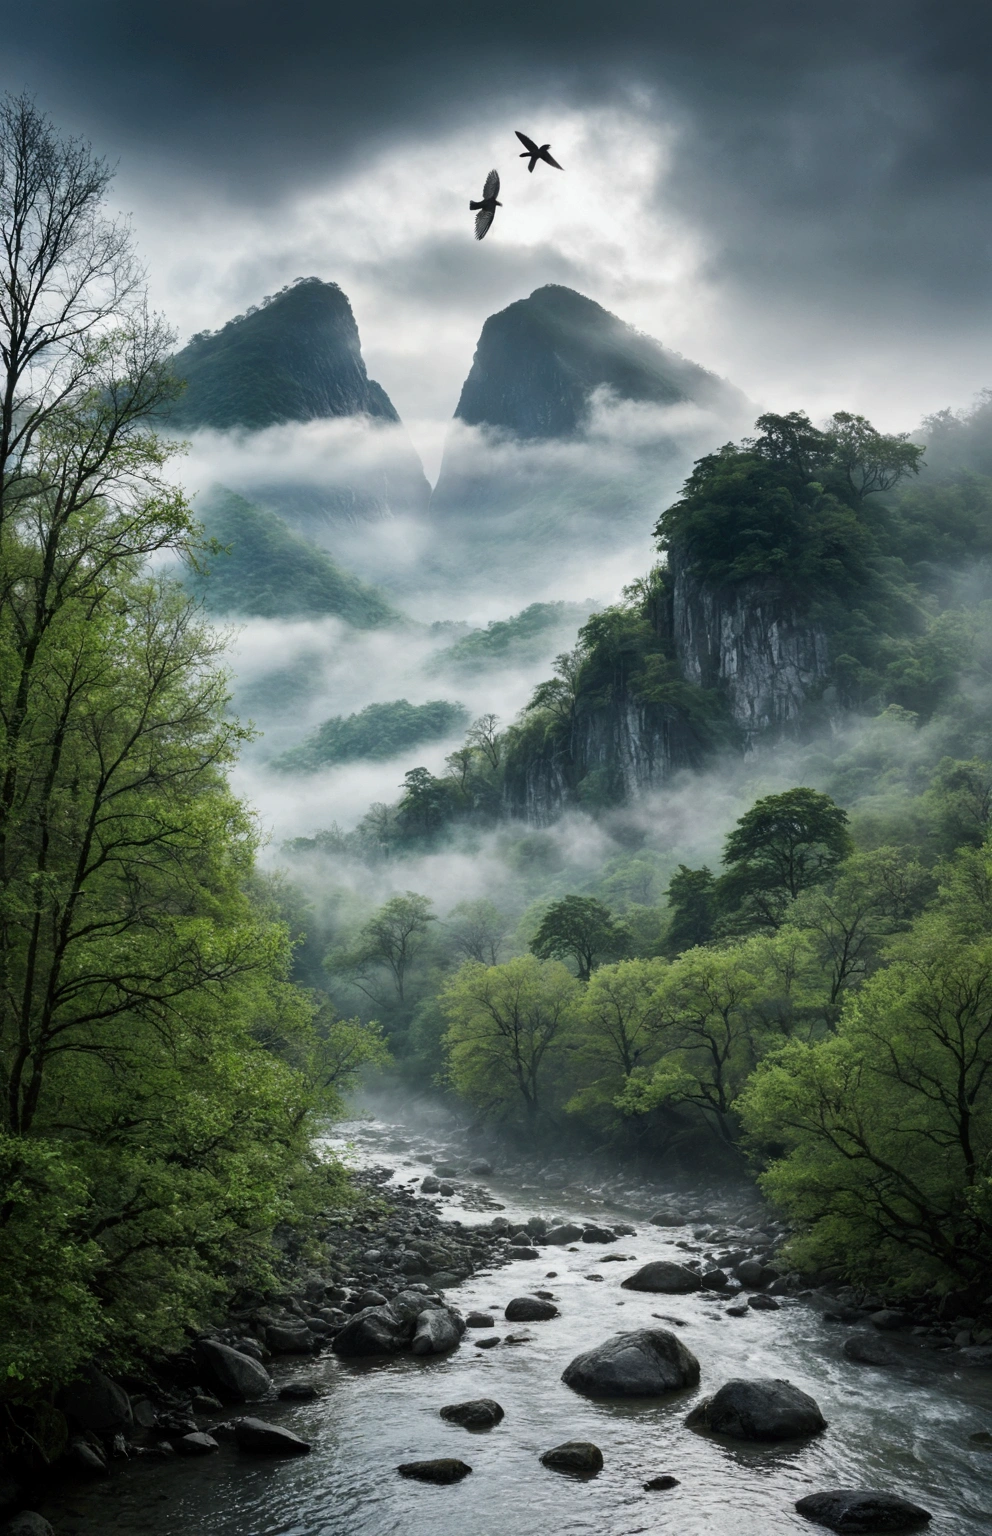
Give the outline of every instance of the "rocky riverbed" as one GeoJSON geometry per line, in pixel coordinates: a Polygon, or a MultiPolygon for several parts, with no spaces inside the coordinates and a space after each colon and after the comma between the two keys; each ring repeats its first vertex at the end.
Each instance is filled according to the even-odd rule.
{"type": "MultiPolygon", "coordinates": [[[[756,1536],[816,1527],[807,1511],[840,1509],[847,1522],[882,1506],[800,1501],[824,1494],[870,1492],[934,1514],[934,1529],[969,1536],[987,1527],[992,1466],[992,1386],[985,1318],[894,1307],[822,1275],[815,1286],[789,1271],[780,1254],[784,1232],[750,1188],[680,1187],[578,1164],[540,1164],[473,1157],[466,1143],[376,1121],[346,1126],[335,1138],[356,1164],[367,1198],[351,1217],[324,1220],[320,1252],[274,1295],[244,1298],[223,1326],[200,1338],[165,1374],[113,1383],[94,1373],[66,1401],[74,1439],[68,1475],[31,1501],[60,1536],[188,1532],[214,1536],[385,1536],[389,1533],[542,1536],[576,1530],[619,1536],[678,1524],[680,1532],[756,1536]],[[736,1435],[727,1425],[775,1425],[775,1435],[736,1435]],[[781,1426],[799,1403],[800,1433],[782,1437],[781,1426]],[[784,1379],[794,1395],[766,1397],[784,1379]]],[[[42,1524],[18,1536],[48,1536],[42,1524]]]]}

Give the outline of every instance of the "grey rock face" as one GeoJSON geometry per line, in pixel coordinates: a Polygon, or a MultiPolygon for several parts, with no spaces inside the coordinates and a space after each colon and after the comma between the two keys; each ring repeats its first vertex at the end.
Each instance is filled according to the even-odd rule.
{"type": "Polygon", "coordinates": [[[919,1528],[929,1522],[932,1517],[928,1511],[899,1496],[877,1491],[838,1490],[809,1495],[797,1501],[795,1507],[801,1515],[836,1532],[845,1533],[868,1533],[895,1532],[919,1528]]]}
{"type": "Polygon", "coordinates": [[[721,588],[699,581],[681,560],[670,561],[673,583],[673,640],[678,660],[686,680],[722,692],[747,744],[764,735],[795,735],[808,703],[828,676],[829,656],[827,637],[772,590],[750,582],[721,588]]]}
{"type": "Polygon", "coordinates": [[[604,1459],[600,1448],[591,1442],[568,1441],[550,1450],[541,1456],[541,1463],[553,1470],[576,1473],[594,1473],[603,1469],[604,1459]]]}
{"type": "Polygon", "coordinates": [[[814,1399],[785,1380],[760,1379],[756,1380],[731,1380],[714,1395],[701,1401],[686,1418],[686,1426],[705,1429],[737,1439],[767,1442],[801,1439],[823,1431],[827,1425],[814,1399]]]}
{"type": "Polygon", "coordinates": [[[668,1261],[651,1261],[622,1282],[622,1287],[631,1290],[665,1294],[688,1294],[702,1289],[702,1281],[699,1275],[679,1264],[668,1261]]]}
{"type": "Polygon", "coordinates": [[[604,1398],[657,1397],[699,1383],[699,1363],[695,1356],[668,1330],[645,1329],[615,1335],[600,1346],[574,1358],[561,1376],[566,1385],[587,1396],[604,1398]]]}
{"type": "Polygon", "coordinates": [[[481,1398],[442,1407],[440,1411],[440,1418],[471,1429],[486,1429],[499,1424],[505,1416],[503,1408],[495,1400],[488,1398],[481,1398]]]}
{"type": "Polygon", "coordinates": [[[269,1374],[259,1362],[215,1341],[203,1339],[198,1342],[197,1350],[199,1358],[223,1397],[236,1401],[254,1401],[265,1397],[273,1386],[269,1374]]]}
{"type": "Polygon", "coordinates": [[[525,1296],[512,1299],[505,1309],[505,1317],[510,1322],[526,1322],[550,1320],[559,1316],[559,1310],[552,1302],[531,1296],[525,1296]]]}
{"type": "Polygon", "coordinates": [[[71,1421],[83,1429],[99,1432],[112,1432],[129,1428],[133,1422],[132,1410],[128,1394],[94,1365],[90,1364],[83,1368],[78,1379],[64,1388],[60,1399],[62,1410],[71,1421]]]}
{"type": "Polygon", "coordinates": [[[235,1439],[240,1448],[252,1454],[269,1455],[299,1455],[308,1454],[311,1448],[309,1444],[285,1428],[252,1418],[242,1418],[235,1423],[235,1439]]]}

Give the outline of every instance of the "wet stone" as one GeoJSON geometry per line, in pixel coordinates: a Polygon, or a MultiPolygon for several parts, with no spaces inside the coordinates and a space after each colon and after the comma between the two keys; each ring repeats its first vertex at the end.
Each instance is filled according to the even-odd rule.
{"type": "Polygon", "coordinates": [[[436,1458],[400,1464],[397,1469],[398,1473],[406,1478],[438,1484],[450,1484],[459,1481],[472,1471],[471,1467],[457,1458],[436,1458]]]}
{"type": "Polygon", "coordinates": [[[488,1349],[493,1348],[499,1345],[501,1341],[499,1335],[494,1335],[477,1339],[474,1341],[477,1348],[482,1349],[488,1349]]]}
{"type": "Polygon", "coordinates": [[[504,1314],[507,1320],[513,1322],[529,1322],[550,1320],[560,1315],[558,1309],[552,1302],[532,1296],[516,1297],[507,1304],[504,1314]]]}
{"type": "Polygon", "coordinates": [[[202,1432],[193,1432],[184,1436],[175,1443],[175,1448],[180,1454],[190,1456],[201,1456],[208,1455],[219,1449],[219,1443],[210,1434],[202,1432]]]}
{"type": "Polygon", "coordinates": [[[836,1490],[809,1495],[796,1502],[795,1509],[806,1518],[839,1533],[869,1533],[896,1532],[917,1529],[929,1523],[932,1517],[928,1511],[899,1496],[872,1490],[836,1490]]]}
{"type": "Polygon", "coordinates": [[[505,1416],[503,1408],[493,1399],[481,1398],[442,1407],[440,1411],[440,1418],[470,1429],[484,1429],[491,1428],[499,1424],[505,1416]]]}
{"type": "Polygon", "coordinates": [[[467,1313],[466,1320],[467,1327],[472,1328],[492,1328],[495,1324],[495,1318],[490,1314],[477,1311],[467,1313]]]}
{"type": "Polygon", "coordinates": [[[240,1448],[252,1454],[267,1455],[299,1455],[308,1454],[311,1448],[309,1444],[285,1428],[250,1417],[238,1420],[235,1425],[235,1439],[240,1448]]]}
{"type": "Polygon", "coordinates": [[[643,1486],[646,1491],[666,1491],[680,1485],[680,1480],[672,1475],[660,1475],[645,1482],[643,1486]]]}
{"type": "Polygon", "coordinates": [[[543,1454],[540,1459],[543,1465],[557,1471],[590,1474],[602,1470],[604,1461],[601,1449],[591,1442],[568,1441],[543,1454]]]}

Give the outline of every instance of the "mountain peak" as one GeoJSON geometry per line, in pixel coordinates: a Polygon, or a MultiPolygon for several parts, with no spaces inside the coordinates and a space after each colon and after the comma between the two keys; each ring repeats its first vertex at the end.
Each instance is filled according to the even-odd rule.
{"type": "Polygon", "coordinates": [[[526,439],[568,437],[580,432],[587,418],[589,398],[597,388],[605,388],[622,399],[666,405],[690,401],[703,405],[716,404],[734,391],[716,376],[667,349],[618,318],[595,301],[563,285],[546,284],[486,320],[455,414],[465,424],[494,427],[526,439]]]}
{"type": "Polygon", "coordinates": [[[332,417],[364,415],[388,423],[398,423],[399,417],[382,387],[367,376],[357,326],[348,298],[337,284],[314,277],[301,279],[227,322],[219,331],[197,334],[174,359],[176,373],[187,382],[187,390],[169,416],[172,423],[185,431],[200,428],[258,430],[271,425],[332,417]]]}

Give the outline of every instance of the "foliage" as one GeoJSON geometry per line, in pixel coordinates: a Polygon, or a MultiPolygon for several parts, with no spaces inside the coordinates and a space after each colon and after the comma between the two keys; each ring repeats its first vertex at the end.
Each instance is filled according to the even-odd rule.
{"type": "Polygon", "coordinates": [[[334,615],[357,628],[366,629],[398,622],[399,616],[380,592],[339,568],[326,552],[294,532],[273,512],[253,504],[230,491],[216,490],[198,508],[205,533],[212,542],[210,553],[185,577],[188,589],[214,613],[267,618],[301,618],[334,615]]]}
{"type": "Polygon", "coordinates": [[[544,914],[530,946],[532,953],[542,960],[570,959],[577,965],[579,981],[588,981],[595,966],[605,960],[619,958],[627,952],[630,942],[629,934],[624,926],[616,921],[607,907],[595,898],[570,895],[550,905],[544,914]]]}
{"type": "Polygon", "coordinates": [[[424,947],[431,923],[437,922],[431,898],[409,891],[404,894],[392,897],[365,922],[350,949],[332,951],[325,962],[330,972],[342,974],[377,1005],[384,1002],[402,1005],[407,1002],[410,973],[424,947]]]}
{"type": "Polygon", "coordinates": [[[556,631],[571,629],[573,633],[588,616],[588,607],[583,604],[559,602],[535,602],[507,620],[491,620],[485,629],[475,630],[442,651],[433,660],[432,671],[469,670],[475,672],[480,669],[539,660],[556,631]]]}
{"type": "Polygon", "coordinates": [[[730,914],[735,926],[779,927],[789,903],[803,891],[823,882],[853,848],[847,828],[847,814],[828,795],[802,786],[760,799],[741,817],[725,841],[723,860],[727,873],[720,879],[718,896],[721,907],[730,914]]]}
{"type": "Polygon", "coordinates": [[[449,1080],[454,1089],[491,1116],[521,1118],[531,1140],[537,1135],[541,1114],[548,1106],[549,1093],[579,984],[564,965],[527,955],[493,967],[468,961],[443,987],[439,1002],[450,1024],[445,1039],[449,1080]]]}
{"type": "Polygon", "coordinates": [[[669,883],[666,894],[672,917],[666,936],[666,949],[672,955],[710,942],[714,936],[718,912],[718,896],[717,881],[707,866],[694,870],[681,863],[669,883]]]}
{"type": "Polygon", "coordinates": [[[374,703],[347,717],[338,716],[326,721],[300,746],[285,753],[274,761],[273,766],[283,772],[315,772],[332,764],[361,760],[387,760],[412,747],[451,736],[467,719],[463,705],[443,700],[433,700],[421,705],[413,705],[402,699],[386,703],[374,703]]]}

